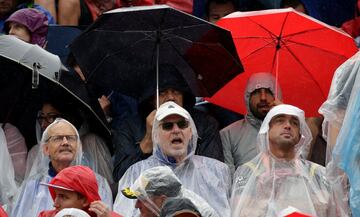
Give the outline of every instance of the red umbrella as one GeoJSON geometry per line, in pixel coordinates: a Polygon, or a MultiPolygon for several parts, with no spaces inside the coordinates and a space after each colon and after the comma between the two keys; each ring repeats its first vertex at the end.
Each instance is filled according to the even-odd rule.
{"type": "Polygon", "coordinates": [[[248,77],[255,72],[272,72],[282,88],[283,102],[297,106],[304,110],[307,116],[317,116],[319,107],[326,99],[334,72],[338,66],[358,51],[355,42],[351,37],[337,29],[290,8],[286,9],[269,10],[250,12],[236,12],[220,20],[217,24],[222,27],[231,31],[236,48],[244,67],[245,72],[237,76],[214,95],[206,100],[234,111],[245,114],[246,108],[243,95],[248,77]]]}

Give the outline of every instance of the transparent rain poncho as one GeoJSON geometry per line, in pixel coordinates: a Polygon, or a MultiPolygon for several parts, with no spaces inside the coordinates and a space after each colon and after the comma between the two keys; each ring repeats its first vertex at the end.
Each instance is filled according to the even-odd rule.
{"type": "Polygon", "coordinates": [[[20,132],[16,127],[9,123],[4,124],[4,130],[6,137],[7,145],[12,161],[14,167],[16,184],[19,185],[21,184],[23,180],[25,175],[26,165],[27,151],[27,147],[25,142],[25,138],[22,136],[20,132]]]}
{"type": "Polygon", "coordinates": [[[309,146],[311,139],[311,132],[305,122],[304,112],[296,107],[289,105],[282,104],[271,109],[265,118],[261,126],[258,137],[258,142],[260,153],[254,158],[237,169],[234,176],[231,199],[232,217],[243,217],[247,216],[258,217],[277,217],[281,211],[291,206],[303,213],[318,217],[324,217],[333,216],[329,210],[332,191],[325,178],[325,168],[309,161],[300,158],[300,153],[303,146],[309,146]],[[272,118],[280,114],[284,114],[296,116],[300,122],[300,130],[301,136],[299,142],[294,146],[295,156],[292,160],[279,159],[270,152],[269,143],[269,124],[272,118]]]}
{"type": "MultiPolygon", "coordinates": [[[[12,210],[11,217],[21,217],[25,216],[30,217],[37,217],[41,211],[53,209],[53,201],[47,187],[39,184],[42,182],[49,183],[56,174],[49,174],[49,169],[50,161],[49,157],[43,152],[45,144],[46,144],[49,138],[48,132],[50,128],[60,122],[64,122],[72,127],[76,133],[77,139],[76,154],[75,158],[70,165],[80,165],[82,161],[82,147],[78,132],[74,126],[69,122],[62,118],[58,118],[51,124],[50,124],[44,132],[40,144],[39,151],[36,155],[36,157],[30,170],[29,175],[24,181],[13,205],[12,206],[12,210]]],[[[98,182],[100,198],[111,208],[112,206],[112,195],[111,190],[105,178],[97,174],[95,174],[98,182]]]]}
{"type": "Polygon", "coordinates": [[[332,81],[327,100],[323,103],[319,109],[319,113],[324,116],[323,127],[322,125],[323,133],[323,137],[326,139],[327,143],[326,164],[330,162],[332,158],[332,152],[335,145],[338,134],[342,125],[351,94],[354,89],[355,82],[358,72],[360,69],[360,51],[344,63],[336,70],[334,75],[332,81]]]}
{"type": "Polygon", "coordinates": [[[8,205],[12,202],[13,198],[16,194],[17,190],[17,187],[15,181],[15,175],[14,168],[12,162],[11,157],[8,150],[7,143],[4,131],[2,127],[3,123],[0,123],[0,157],[1,161],[0,166],[0,172],[1,176],[0,181],[0,206],[4,205],[8,205]]]}
{"type": "Polygon", "coordinates": [[[359,165],[360,143],[359,131],[360,115],[360,51],[344,63],[336,70],[332,83],[329,95],[327,100],[318,111],[324,115],[323,132],[327,139],[328,150],[327,151],[328,156],[327,173],[328,178],[332,185],[335,189],[337,200],[343,202],[337,206],[341,207],[344,214],[349,216],[348,203],[348,197],[350,200],[350,205],[353,216],[360,216],[360,178],[359,165]],[[350,184],[350,189],[348,189],[348,181],[350,184]]]}
{"type": "Polygon", "coordinates": [[[139,200],[153,213],[158,217],[163,206],[159,207],[154,203],[152,198],[156,196],[166,195],[166,199],[175,198],[187,198],[191,200],[199,211],[201,212],[202,216],[218,216],[214,210],[205,202],[205,200],[193,192],[183,187],[180,181],[169,167],[165,166],[157,166],[144,171],[135,181],[133,185],[128,188],[122,190],[123,194],[130,198],[139,200]]]}
{"type": "MultiPolygon", "coordinates": [[[[230,207],[229,202],[231,182],[231,176],[229,168],[223,163],[216,160],[201,156],[194,155],[196,147],[196,142],[198,138],[195,124],[190,115],[186,110],[172,102],[168,102],[161,105],[156,113],[153,125],[152,140],[153,138],[153,155],[148,158],[133,165],[128,169],[119,182],[119,192],[123,189],[132,185],[142,172],[150,168],[158,166],[167,166],[172,169],[175,174],[179,179],[185,188],[194,192],[201,197],[217,212],[218,216],[225,217],[230,216],[230,207]],[[174,158],[166,155],[159,143],[160,127],[160,120],[156,119],[167,109],[167,106],[172,106],[185,115],[190,124],[192,136],[189,142],[187,156],[180,162],[176,162],[174,158]]],[[[114,204],[114,211],[124,216],[137,216],[139,211],[134,211],[135,202],[128,199],[121,194],[118,194],[114,204]]]]}
{"type": "MultiPolygon", "coordinates": [[[[83,152],[81,164],[90,167],[93,171],[107,179],[110,184],[114,183],[112,173],[113,169],[113,165],[111,161],[111,155],[106,143],[102,138],[97,135],[93,133],[89,133],[88,127],[85,121],[79,131],[80,136],[82,145],[82,152],[83,152]]],[[[39,153],[39,148],[41,141],[41,129],[40,125],[38,121],[36,121],[36,136],[38,144],[32,147],[29,152],[27,161],[26,170],[26,177],[28,177],[32,166],[39,153]]]]}

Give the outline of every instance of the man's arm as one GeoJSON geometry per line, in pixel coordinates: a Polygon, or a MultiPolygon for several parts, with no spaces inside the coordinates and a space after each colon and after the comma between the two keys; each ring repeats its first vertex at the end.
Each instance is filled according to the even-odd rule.
{"type": "Polygon", "coordinates": [[[115,151],[114,158],[114,167],[113,176],[115,182],[119,181],[128,168],[133,164],[137,162],[145,159],[149,157],[153,153],[143,153],[140,147],[140,142],[145,134],[145,125],[140,116],[133,116],[124,120],[122,124],[114,133],[113,139],[113,143],[115,151]]]}
{"type": "Polygon", "coordinates": [[[57,16],[55,4],[55,0],[35,0],[34,3],[40,5],[50,12],[50,13],[53,17],[55,20],[55,21],[57,20],[57,16]]]}
{"type": "Polygon", "coordinates": [[[59,0],[58,5],[58,23],[61,25],[72,25],[77,26],[79,23],[79,19],[81,15],[80,0],[59,0]]]}

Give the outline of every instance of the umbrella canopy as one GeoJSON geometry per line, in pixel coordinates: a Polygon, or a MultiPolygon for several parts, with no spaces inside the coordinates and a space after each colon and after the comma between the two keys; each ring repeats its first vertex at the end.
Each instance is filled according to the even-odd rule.
{"type": "Polygon", "coordinates": [[[252,73],[261,72],[269,72],[273,73],[282,90],[283,98],[284,103],[295,105],[305,111],[307,116],[318,116],[318,109],[327,97],[333,75],[337,67],[358,51],[357,47],[352,38],[346,34],[321,22],[290,8],[288,9],[269,10],[253,12],[236,12],[220,20],[217,24],[231,31],[240,58],[244,66],[245,72],[238,76],[226,85],[212,97],[206,100],[242,114],[246,114],[246,106],[244,100],[244,91],[248,78],[252,73]]]}
{"type": "Polygon", "coordinates": [[[35,124],[37,112],[41,107],[44,96],[51,97],[68,106],[76,108],[84,112],[86,116],[90,121],[94,120],[100,127],[103,132],[110,133],[110,128],[96,98],[94,100],[87,91],[85,84],[76,76],[68,72],[61,64],[59,57],[50,53],[39,47],[22,41],[12,36],[4,35],[0,37],[0,77],[0,98],[1,102],[0,113],[0,122],[9,122],[19,127],[21,131],[28,140],[34,141],[35,132],[35,124]]]}
{"type": "Polygon", "coordinates": [[[159,6],[121,8],[107,12],[102,15],[69,46],[71,50],[83,71],[88,82],[95,82],[98,86],[108,87],[139,99],[143,93],[143,89],[147,87],[149,83],[156,80],[159,64],[169,64],[175,66],[196,96],[209,96],[216,92],[219,88],[230,80],[243,70],[232,41],[230,32],[193,16],[164,5],[159,6]]]}

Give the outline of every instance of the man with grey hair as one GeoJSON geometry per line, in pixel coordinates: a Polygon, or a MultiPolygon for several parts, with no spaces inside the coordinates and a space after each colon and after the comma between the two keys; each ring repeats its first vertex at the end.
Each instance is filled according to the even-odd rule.
{"type": "Polygon", "coordinates": [[[311,132],[305,121],[304,111],[294,106],[284,104],[273,107],[267,114],[262,124],[257,138],[257,142],[260,153],[250,161],[239,167],[235,172],[234,176],[231,199],[232,212],[232,216],[237,217],[248,216],[259,217],[263,216],[272,217],[282,216],[279,214],[285,209],[289,207],[293,207],[306,215],[319,217],[338,216],[334,211],[336,201],[332,198],[332,190],[325,177],[325,168],[319,165],[300,158],[300,154],[303,147],[309,146],[312,139],[311,132]]]}
{"type": "MultiPolygon", "coordinates": [[[[194,155],[196,149],[198,137],[196,126],[190,114],[183,108],[174,102],[170,101],[162,104],[156,112],[152,128],[153,154],[147,159],[136,163],[129,168],[119,182],[119,191],[133,184],[143,171],[158,166],[167,166],[172,169],[185,188],[194,192],[201,197],[216,211],[218,216],[226,217],[230,217],[230,207],[229,202],[231,179],[231,175],[227,165],[217,160],[202,156],[194,155]]],[[[118,213],[124,216],[138,216],[127,208],[132,205],[124,195],[118,194],[114,204],[114,210],[118,213]]]]}
{"type": "MultiPolygon", "coordinates": [[[[50,210],[53,206],[53,202],[48,188],[40,185],[40,182],[49,183],[52,178],[63,169],[73,165],[77,165],[81,164],[82,156],[82,147],[78,132],[74,126],[69,122],[61,118],[57,118],[54,122],[47,127],[43,134],[40,146],[39,151],[31,169],[29,177],[24,181],[17,196],[12,208],[12,217],[21,217],[25,216],[30,217],[37,217],[42,210],[50,210]]],[[[104,201],[108,207],[112,207],[112,195],[111,190],[105,178],[97,174],[96,175],[100,194],[102,201],[104,201]]]]}
{"type": "Polygon", "coordinates": [[[220,134],[223,146],[225,162],[230,168],[233,174],[237,168],[257,155],[258,152],[256,148],[256,138],[262,122],[266,115],[273,106],[282,103],[278,100],[282,99],[281,89],[278,85],[276,88],[276,82],[274,76],[270,73],[262,72],[251,75],[247,82],[247,84],[244,95],[245,105],[246,103],[247,113],[244,119],[234,122],[220,131],[220,134]]]}

